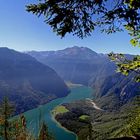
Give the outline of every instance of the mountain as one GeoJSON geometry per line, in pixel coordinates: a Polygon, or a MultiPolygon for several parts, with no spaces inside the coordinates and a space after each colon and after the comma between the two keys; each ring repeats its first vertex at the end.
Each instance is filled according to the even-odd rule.
{"type": "MultiPolygon", "coordinates": [[[[93,87],[96,91],[96,98],[99,98],[109,96],[109,98],[111,93],[116,99],[117,97],[116,101],[121,99],[122,103],[126,103],[130,98],[135,96],[140,91],[139,86],[140,88],[140,84],[133,81],[132,74],[126,77],[121,74],[115,72],[116,68],[115,64],[109,60],[107,55],[103,54],[99,54],[88,48],[84,47],[80,47],[74,46],[74,47],[63,49],[65,50],[51,51],[43,51],[39,52],[35,51],[28,52],[28,54],[34,57],[39,61],[55,69],[64,80],[73,82],[74,83],[82,84],[87,85],[93,87]]],[[[132,56],[130,55],[126,55],[127,57],[132,58],[132,56]]]]}
{"type": "Polygon", "coordinates": [[[48,102],[56,98],[65,96],[68,94],[69,90],[62,79],[61,79],[53,69],[39,62],[34,58],[30,56],[27,54],[22,53],[6,48],[0,48],[0,99],[1,101],[4,96],[8,96],[10,101],[14,102],[16,106],[16,113],[24,112],[24,111],[37,107],[37,106],[48,102]]]}
{"type": "Polygon", "coordinates": [[[126,102],[132,101],[135,97],[140,95],[140,83],[136,83],[133,78],[133,73],[126,77],[120,74],[115,74],[104,79],[95,81],[94,86],[95,88],[96,86],[96,94],[97,96],[96,101],[103,109],[108,110],[117,110],[122,106],[126,104],[128,103],[126,102]]]}
{"type": "MultiPolygon", "coordinates": [[[[37,59],[41,62],[48,65],[56,70],[61,76],[64,79],[71,82],[90,86],[95,90],[93,101],[82,100],[75,102],[62,104],[68,111],[64,113],[58,113],[55,117],[56,120],[69,130],[75,132],[78,136],[78,140],[88,139],[99,140],[115,138],[127,136],[131,136],[140,135],[140,107],[139,109],[140,101],[140,83],[136,83],[133,78],[136,73],[132,73],[127,76],[115,72],[116,68],[115,64],[108,59],[107,55],[103,54],[99,54],[95,52],[90,49],[83,47],[76,47],[68,48],[63,50],[55,51],[51,51],[37,52],[33,51],[27,53],[29,54],[37,59]],[[97,105],[100,109],[93,108],[93,103],[97,105]]],[[[130,55],[125,55],[131,59],[133,57],[130,55]]]]}
{"type": "Polygon", "coordinates": [[[84,47],[79,47],[75,46],[71,48],[67,48],[63,50],[53,51],[43,51],[39,52],[35,51],[28,52],[28,54],[34,57],[39,61],[51,67],[58,72],[58,73],[64,80],[69,81],[80,84],[89,85],[92,78],[92,82],[96,76],[100,74],[103,75],[112,75],[110,74],[114,73],[115,65],[109,61],[106,55],[97,54],[97,53],[88,48],[84,47]],[[108,68],[110,71],[110,73],[108,73],[108,68]]]}

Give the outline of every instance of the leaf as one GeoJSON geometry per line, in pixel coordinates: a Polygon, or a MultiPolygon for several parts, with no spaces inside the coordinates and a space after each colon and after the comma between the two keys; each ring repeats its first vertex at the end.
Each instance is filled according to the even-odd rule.
{"type": "Polygon", "coordinates": [[[134,45],[134,47],[138,45],[138,40],[135,39],[131,39],[130,42],[132,45],[133,47],[134,45]]]}

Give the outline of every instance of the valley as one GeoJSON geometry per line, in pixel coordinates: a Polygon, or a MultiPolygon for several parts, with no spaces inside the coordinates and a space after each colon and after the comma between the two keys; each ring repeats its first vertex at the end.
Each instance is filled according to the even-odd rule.
{"type": "Polygon", "coordinates": [[[90,98],[94,97],[94,92],[91,88],[84,86],[77,86],[77,88],[76,85],[72,88],[71,87],[71,91],[68,96],[62,98],[56,99],[45,105],[43,105],[38,108],[36,108],[32,110],[28,111],[24,113],[25,116],[28,121],[26,122],[28,123],[27,125],[28,129],[32,131],[33,134],[37,135],[37,133],[39,129],[39,115],[41,112],[41,120],[45,121],[48,127],[50,132],[52,132],[56,139],[57,140],[67,139],[68,140],[76,140],[76,136],[73,132],[69,131],[64,128],[55,120],[53,110],[56,107],[62,104],[68,103],[75,102],[79,100],[82,100],[86,98],[90,98]]]}
{"type": "MultiPolygon", "coordinates": [[[[39,52],[35,51],[21,53],[7,48],[0,48],[0,101],[6,96],[14,104],[16,109],[14,115],[23,114],[27,121],[27,128],[34,137],[37,137],[40,130],[40,123],[44,122],[46,125],[50,133],[58,140],[88,140],[86,139],[95,140],[102,140],[127,136],[132,136],[139,135],[140,125],[140,93],[140,83],[133,80],[135,73],[131,73],[127,76],[115,72],[116,68],[115,64],[109,60],[106,54],[99,54],[88,48],[75,46],[64,50],[52,51],[43,51],[39,52]]],[[[130,57],[132,55],[126,55],[130,57]]]]}
{"type": "Polygon", "coordinates": [[[14,1],[10,0],[0,0],[0,85],[0,140],[126,140],[140,140],[140,0],[18,0],[14,1]]]}

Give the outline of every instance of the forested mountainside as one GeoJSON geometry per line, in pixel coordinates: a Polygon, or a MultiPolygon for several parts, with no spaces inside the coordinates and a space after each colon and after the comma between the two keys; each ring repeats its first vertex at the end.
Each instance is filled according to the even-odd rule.
{"type": "Polygon", "coordinates": [[[99,81],[98,80],[94,83],[94,87],[96,87],[96,93],[97,97],[96,100],[102,107],[102,108],[111,110],[113,109],[117,109],[128,102],[128,101],[132,100],[135,96],[140,95],[140,83],[136,83],[132,77],[132,75],[135,73],[131,73],[128,77],[123,76],[120,74],[115,74],[99,81]]]}
{"type": "Polygon", "coordinates": [[[8,96],[10,101],[14,102],[16,110],[16,113],[20,113],[33,108],[37,107],[38,105],[46,103],[56,98],[65,96],[68,94],[69,90],[62,79],[61,79],[53,69],[39,62],[34,58],[26,54],[21,53],[7,48],[0,48],[0,100],[2,100],[4,96],[8,96]]]}
{"type": "MultiPolygon", "coordinates": [[[[99,106],[102,110],[94,108],[92,103],[88,100],[82,100],[77,102],[65,104],[62,105],[67,109],[67,112],[58,114],[55,117],[62,125],[63,126],[70,130],[74,132],[78,135],[79,140],[89,139],[90,140],[106,140],[116,138],[126,137],[128,139],[132,139],[131,136],[135,136],[139,137],[140,135],[140,96],[137,96],[124,105],[116,111],[117,110],[104,110],[102,109],[102,105],[99,106]]],[[[94,102],[97,104],[98,106],[98,102],[94,102]]],[[[109,100],[108,103],[109,105],[109,100]]]]}

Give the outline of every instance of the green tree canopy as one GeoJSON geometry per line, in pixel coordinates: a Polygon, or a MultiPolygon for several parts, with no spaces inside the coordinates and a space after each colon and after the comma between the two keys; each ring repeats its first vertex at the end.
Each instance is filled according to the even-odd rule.
{"type": "Polygon", "coordinates": [[[45,19],[45,22],[50,25],[57,34],[62,36],[62,37],[66,35],[66,33],[72,33],[82,38],[86,36],[91,35],[91,32],[97,27],[103,27],[103,31],[108,32],[106,33],[111,33],[122,30],[122,25],[128,30],[132,33],[129,33],[134,36],[135,34],[137,37],[137,31],[139,31],[140,25],[140,14],[139,16],[140,8],[140,1],[138,0],[72,0],[74,1],[66,0],[39,0],[39,4],[31,4],[27,6],[27,11],[37,15],[39,16],[43,15],[45,19]]]}
{"type": "Polygon", "coordinates": [[[0,105],[0,117],[2,121],[1,125],[0,123],[0,130],[1,128],[0,132],[1,130],[0,136],[4,137],[5,140],[8,140],[10,136],[10,127],[9,120],[8,120],[14,112],[14,107],[9,101],[7,97],[4,97],[4,98],[1,104],[0,105]]]}
{"type": "Polygon", "coordinates": [[[122,74],[126,75],[126,76],[132,72],[134,73],[134,78],[136,82],[140,82],[140,57],[139,55],[135,56],[132,58],[128,59],[122,54],[117,54],[111,53],[108,55],[112,61],[115,61],[118,67],[117,70],[117,72],[121,72],[122,74]]]}

